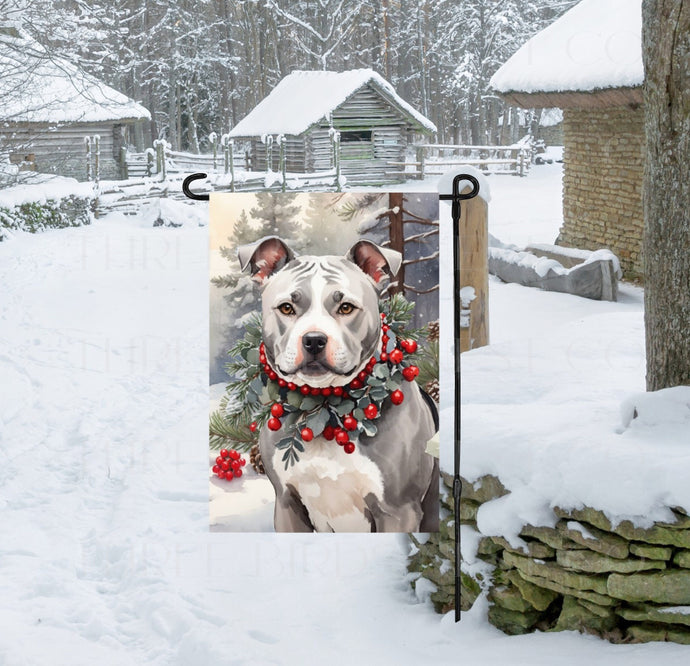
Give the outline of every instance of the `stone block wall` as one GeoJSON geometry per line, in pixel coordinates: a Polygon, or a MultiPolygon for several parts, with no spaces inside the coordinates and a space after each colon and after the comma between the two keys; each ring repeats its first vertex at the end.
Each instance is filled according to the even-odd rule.
{"type": "Polygon", "coordinates": [[[643,277],[642,248],[643,222],[642,193],[644,138],[644,111],[640,108],[617,107],[598,109],[564,109],[564,132],[565,138],[563,190],[563,208],[564,222],[556,244],[592,250],[608,247],[619,257],[625,278],[636,279],[643,277]]]}
{"type": "MultiPolygon", "coordinates": [[[[672,508],[676,521],[671,524],[656,524],[646,529],[636,527],[627,520],[613,526],[603,512],[590,508],[565,510],[555,507],[555,527],[525,525],[520,535],[525,544],[514,546],[502,537],[484,536],[479,539],[478,557],[494,567],[492,576],[478,579],[462,575],[463,610],[469,609],[484,588],[490,601],[489,621],[508,634],[522,634],[537,630],[575,630],[598,635],[613,642],[669,641],[690,644],[690,518],[684,509],[672,508]]],[[[433,583],[435,588],[430,597],[439,613],[452,609],[454,587],[453,548],[452,479],[444,474],[443,517],[441,531],[424,543],[415,540],[416,551],[409,561],[410,572],[433,583]]],[[[508,492],[497,478],[487,475],[475,484],[464,482],[461,506],[461,523],[476,528],[476,515],[482,504],[508,492]]]]}

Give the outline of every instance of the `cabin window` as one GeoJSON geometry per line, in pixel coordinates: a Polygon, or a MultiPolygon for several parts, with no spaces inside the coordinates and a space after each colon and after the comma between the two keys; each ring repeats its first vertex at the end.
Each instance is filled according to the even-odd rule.
{"type": "Polygon", "coordinates": [[[355,131],[340,131],[340,138],[341,144],[346,143],[351,143],[372,142],[372,130],[359,130],[355,131]]]}
{"type": "Polygon", "coordinates": [[[342,160],[369,160],[374,158],[373,130],[340,130],[340,154],[342,160]]]}

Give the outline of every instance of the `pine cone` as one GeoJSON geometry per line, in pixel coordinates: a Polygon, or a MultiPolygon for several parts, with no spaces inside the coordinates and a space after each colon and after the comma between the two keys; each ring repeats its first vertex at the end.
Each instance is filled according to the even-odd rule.
{"type": "Polygon", "coordinates": [[[250,462],[252,466],[256,473],[261,474],[265,474],[265,470],[262,462],[258,444],[256,444],[251,447],[250,452],[250,462]]]}
{"type": "Polygon", "coordinates": [[[440,398],[439,381],[438,379],[434,379],[426,383],[425,387],[425,391],[431,396],[436,403],[439,403],[440,398]]]}
{"type": "Polygon", "coordinates": [[[437,320],[428,323],[427,327],[428,331],[427,338],[430,342],[439,340],[439,321],[437,320]]]}

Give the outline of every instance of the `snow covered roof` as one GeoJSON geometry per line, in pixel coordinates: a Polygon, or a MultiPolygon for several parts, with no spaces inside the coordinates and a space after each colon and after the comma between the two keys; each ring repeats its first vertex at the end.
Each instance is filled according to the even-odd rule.
{"type": "Polygon", "coordinates": [[[509,94],[514,92],[532,94],[540,93],[587,92],[620,88],[635,88],[642,85],[644,77],[641,44],[641,0],[583,0],[523,45],[492,77],[490,85],[499,92],[509,94]]]}
{"type": "Polygon", "coordinates": [[[141,105],[83,71],[79,67],[65,59],[54,56],[29,37],[16,33],[0,34],[0,120],[18,122],[55,123],[150,119],[150,112],[141,105]]]}
{"type": "Polygon", "coordinates": [[[264,134],[299,135],[326,117],[357,91],[367,84],[372,86],[390,103],[422,128],[431,132],[437,131],[435,125],[400,97],[386,80],[370,68],[342,72],[322,71],[296,71],[282,79],[269,95],[263,100],[241,121],[230,132],[231,137],[260,136],[264,134]]]}

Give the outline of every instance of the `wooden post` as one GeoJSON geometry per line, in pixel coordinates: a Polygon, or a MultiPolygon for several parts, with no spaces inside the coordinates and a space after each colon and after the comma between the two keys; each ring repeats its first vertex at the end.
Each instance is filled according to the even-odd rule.
{"type": "Polygon", "coordinates": [[[342,190],[340,176],[341,178],[340,151],[340,133],[332,127],[330,133],[333,155],[333,163],[335,170],[335,179],[336,191],[339,192],[342,190]]]}
{"type": "MultiPolygon", "coordinates": [[[[462,309],[470,312],[461,313],[461,325],[460,348],[461,352],[484,346],[489,344],[488,298],[489,294],[488,271],[488,207],[486,201],[479,196],[462,202],[460,225],[460,278],[462,309]]],[[[464,192],[470,192],[469,186],[464,192]]]]}
{"type": "Polygon", "coordinates": [[[146,165],[146,176],[151,177],[153,173],[153,168],[154,156],[153,151],[147,148],[146,155],[147,162],[146,165]]]}
{"type": "Polygon", "coordinates": [[[286,176],[287,170],[286,161],[287,163],[286,154],[286,139],[284,135],[280,135],[278,138],[279,143],[280,155],[279,159],[280,163],[281,175],[281,191],[284,192],[286,191],[286,176]]]}
{"type": "Polygon", "coordinates": [[[217,158],[218,138],[216,132],[210,132],[209,139],[211,143],[212,148],[213,162],[213,171],[215,172],[217,168],[217,158]]]}
{"type": "Polygon", "coordinates": [[[122,146],[120,150],[120,162],[121,178],[126,181],[129,178],[127,160],[127,151],[126,147],[122,146]]]}
{"type": "Polygon", "coordinates": [[[265,143],[266,149],[266,173],[272,171],[272,156],[273,136],[267,134],[265,143]]]}
{"type": "Polygon", "coordinates": [[[100,179],[100,136],[96,134],[93,138],[94,142],[94,181],[97,187],[100,179]]]}
{"type": "Polygon", "coordinates": [[[399,293],[403,293],[405,277],[403,215],[403,193],[389,193],[389,239],[390,241],[389,248],[400,252],[403,256],[403,261],[399,270],[394,279],[397,283],[397,286],[392,286],[389,290],[389,294],[399,293]]]}
{"type": "Polygon", "coordinates": [[[92,177],[91,166],[91,138],[87,136],[84,137],[86,156],[86,178],[87,182],[91,181],[92,177]]]}
{"type": "Polygon", "coordinates": [[[228,147],[229,167],[231,179],[231,185],[230,183],[231,192],[235,192],[235,180],[234,157],[234,140],[228,140],[228,147]]]}

